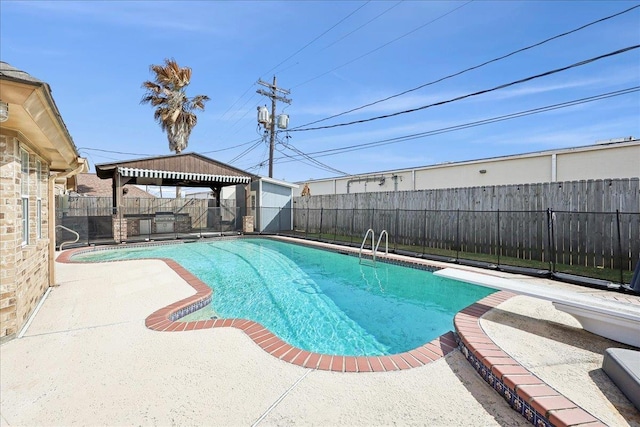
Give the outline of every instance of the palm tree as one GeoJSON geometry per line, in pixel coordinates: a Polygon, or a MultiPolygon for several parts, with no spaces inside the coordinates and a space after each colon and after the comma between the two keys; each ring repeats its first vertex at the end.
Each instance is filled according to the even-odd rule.
{"type": "Polygon", "coordinates": [[[194,110],[204,110],[204,103],[210,99],[207,95],[198,95],[189,99],[185,92],[186,87],[190,82],[192,71],[190,67],[180,67],[174,59],[165,59],[164,65],[151,65],[150,70],[155,73],[155,81],[145,81],[142,86],[147,90],[141,101],[142,104],[150,103],[155,108],[154,117],[166,134],[169,142],[169,149],[177,154],[181,153],[187,146],[190,133],[197,123],[197,117],[194,110]]]}

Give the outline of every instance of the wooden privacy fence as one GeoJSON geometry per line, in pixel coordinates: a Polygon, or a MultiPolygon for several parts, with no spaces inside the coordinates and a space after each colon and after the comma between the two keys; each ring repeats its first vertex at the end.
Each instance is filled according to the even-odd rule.
{"type": "Polygon", "coordinates": [[[369,227],[378,234],[383,230],[387,231],[393,246],[424,253],[430,249],[448,251],[457,258],[459,253],[491,255],[538,262],[542,265],[552,263],[632,271],[640,255],[640,213],[567,212],[563,211],[478,211],[446,210],[442,211],[387,209],[308,209],[294,209],[294,229],[297,233],[334,239],[349,237],[350,243],[359,243],[369,227]]]}
{"type": "MultiPolygon", "coordinates": [[[[172,212],[174,213],[183,212],[187,209],[206,209],[208,206],[208,199],[180,198],[181,199],[169,198],[128,198],[124,197],[122,207],[125,214],[152,214],[156,212],[172,212]]],[[[73,216],[100,216],[112,214],[112,197],[69,197],[65,199],[63,198],[57,198],[56,208],[73,216]]]]}
{"type": "Polygon", "coordinates": [[[640,187],[638,178],[502,186],[476,187],[398,192],[381,192],[295,197],[294,228],[306,234],[329,234],[362,238],[367,229],[372,228],[378,233],[383,229],[387,230],[394,245],[414,246],[423,251],[432,249],[469,254],[482,254],[555,264],[576,265],[595,268],[611,268],[633,271],[640,255],[640,187]]]}
{"type": "Polygon", "coordinates": [[[378,192],[296,197],[294,201],[297,208],[362,209],[443,210],[492,211],[544,211],[549,208],[558,211],[591,212],[640,212],[640,178],[618,179],[560,182],[533,184],[477,187],[390,192],[378,192]]]}

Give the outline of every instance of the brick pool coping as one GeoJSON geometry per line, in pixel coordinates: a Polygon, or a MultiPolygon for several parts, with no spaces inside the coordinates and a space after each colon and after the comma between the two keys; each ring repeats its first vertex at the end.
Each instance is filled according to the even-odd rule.
{"type": "MultiPolygon", "coordinates": [[[[340,372],[383,372],[403,370],[418,367],[439,359],[456,349],[458,345],[454,333],[449,332],[416,349],[403,353],[387,356],[363,357],[330,355],[311,352],[297,348],[286,343],[258,322],[245,319],[216,319],[182,322],[178,319],[192,312],[210,302],[213,294],[212,289],[174,260],[163,258],[153,258],[165,263],[196,291],[196,294],[159,309],[148,316],[145,321],[145,326],[151,330],[169,332],[176,332],[224,327],[233,327],[241,330],[266,352],[283,361],[306,368],[340,372]]],[[[60,254],[56,261],[63,263],[73,263],[72,256],[79,253],[92,252],[94,249],[78,248],[68,250],[60,254]]]]}
{"type": "MultiPolygon", "coordinates": [[[[516,294],[505,291],[499,291],[484,298],[458,312],[454,318],[455,333],[449,332],[411,351],[388,356],[361,357],[320,354],[303,350],[287,344],[258,322],[244,319],[216,319],[182,322],[177,319],[202,307],[210,302],[213,295],[212,289],[175,261],[167,258],[154,258],[165,263],[196,291],[195,295],[188,297],[155,311],[145,319],[145,326],[153,331],[176,332],[224,327],[233,327],[241,330],[267,353],[283,361],[306,368],[338,372],[387,372],[416,368],[438,360],[458,348],[482,378],[516,411],[537,427],[564,426],[582,426],[586,427],[605,426],[602,422],[549,386],[502,350],[482,329],[479,321],[483,315],[516,294]]],[[[93,248],[78,248],[63,251],[55,261],[63,263],[73,263],[72,256],[79,253],[92,252],[93,248]]]]}
{"type": "Polygon", "coordinates": [[[606,425],[544,382],[506,353],[485,333],[480,323],[481,316],[517,294],[505,291],[499,291],[467,307],[456,314],[454,318],[454,326],[458,336],[458,346],[464,356],[483,379],[516,411],[537,427],[566,426],[597,427],[606,425]]]}

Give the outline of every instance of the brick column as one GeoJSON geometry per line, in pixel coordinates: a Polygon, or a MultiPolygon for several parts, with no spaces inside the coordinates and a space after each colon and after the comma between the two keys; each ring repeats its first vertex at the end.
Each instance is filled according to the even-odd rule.
{"type": "Polygon", "coordinates": [[[120,243],[127,240],[127,221],[120,212],[112,216],[112,221],[113,237],[116,242],[120,243]]]}

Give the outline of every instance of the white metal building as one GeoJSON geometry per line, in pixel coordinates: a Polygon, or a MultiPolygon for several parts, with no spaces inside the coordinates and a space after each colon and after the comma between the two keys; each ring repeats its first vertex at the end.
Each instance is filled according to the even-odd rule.
{"type": "Polygon", "coordinates": [[[633,178],[640,177],[640,140],[633,137],[629,137],[592,145],[468,161],[439,164],[406,169],[393,170],[333,178],[306,181],[298,184],[307,184],[311,195],[400,191],[519,184],[606,179],[633,178]]]}

